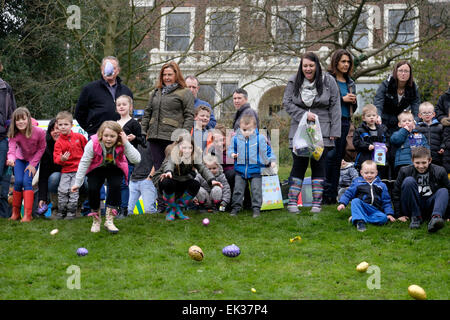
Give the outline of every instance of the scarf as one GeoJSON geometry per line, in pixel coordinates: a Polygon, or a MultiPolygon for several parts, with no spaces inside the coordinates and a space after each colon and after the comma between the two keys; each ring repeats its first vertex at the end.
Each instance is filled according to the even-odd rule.
{"type": "Polygon", "coordinates": [[[317,95],[317,91],[315,81],[311,82],[305,78],[302,85],[300,89],[300,93],[302,101],[304,102],[306,106],[311,107],[315,98],[317,95]]]}
{"type": "Polygon", "coordinates": [[[168,86],[164,85],[163,86],[162,91],[162,95],[168,94],[172,92],[178,88],[179,86],[179,84],[177,83],[175,83],[168,86]]]}

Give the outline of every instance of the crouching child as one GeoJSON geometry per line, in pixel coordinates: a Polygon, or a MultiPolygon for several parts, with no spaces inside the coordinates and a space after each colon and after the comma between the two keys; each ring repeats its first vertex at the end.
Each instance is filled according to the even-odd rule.
{"type": "Polygon", "coordinates": [[[340,211],[343,210],[351,200],[351,218],[352,224],[356,226],[358,231],[363,232],[366,230],[366,224],[369,223],[377,225],[384,225],[388,220],[395,221],[391,200],[387,187],[378,176],[377,166],[375,162],[371,160],[365,160],[361,166],[361,177],[354,179],[351,185],[342,196],[339,200],[339,205],[336,210],[340,211]]]}

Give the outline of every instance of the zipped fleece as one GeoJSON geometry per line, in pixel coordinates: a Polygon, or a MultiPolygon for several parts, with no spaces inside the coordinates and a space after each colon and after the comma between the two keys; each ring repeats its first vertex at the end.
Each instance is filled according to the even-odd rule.
{"type": "Polygon", "coordinates": [[[76,172],[78,168],[79,163],[82,157],[84,152],[84,148],[87,143],[87,139],[80,133],[71,132],[67,135],[60,134],[59,138],[55,143],[53,157],[54,163],[59,165],[62,167],[61,172],[64,173],[76,172]],[[71,155],[67,161],[61,161],[61,155],[68,151],[71,155]]]}

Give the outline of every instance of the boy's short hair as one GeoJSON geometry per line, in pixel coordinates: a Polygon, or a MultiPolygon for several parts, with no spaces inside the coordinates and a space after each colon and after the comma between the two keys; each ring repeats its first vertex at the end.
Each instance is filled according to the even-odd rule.
{"type": "Polygon", "coordinates": [[[424,111],[422,110],[426,108],[431,108],[433,111],[434,113],[435,109],[435,108],[433,104],[427,101],[424,102],[419,105],[419,113],[424,111]]]}
{"type": "Polygon", "coordinates": [[[413,160],[417,158],[426,158],[431,159],[431,154],[430,149],[429,149],[425,147],[421,146],[419,147],[411,148],[411,155],[413,160]]]}
{"type": "Polygon", "coordinates": [[[362,109],[362,114],[363,118],[368,112],[374,111],[378,116],[378,111],[376,106],[372,104],[366,104],[362,109]]]}
{"type": "Polygon", "coordinates": [[[197,116],[198,115],[200,111],[205,111],[209,113],[210,114],[211,114],[211,110],[206,106],[205,105],[201,105],[197,107],[194,111],[194,116],[197,116]]]}
{"type": "Polygon", "coordinates": [[[71,113],[67,111],[61,111],[57,114],[56,118],[56,122],[57,121],[65,119],[68,120],[73,123],[73,117],[71,113]]]}
{"type": "Polygon", "coordinates": [[[244,124],[247,125],[252,123],[252,124],[256,126],[256,119],[253,115],[247,114],[245,115],[243,115],[240,119],[240,125],[244,124]]]}
{"type": "Polygon", "coordinates": [[[398,121],[400,122],[403,117],[412,117],[414,120],[414,117],[411,111],[407,110],[408,111],[402,111],[398,116],[398,121]]]}
{"type": "Polygon", "coordinates": [[[361,170],[362,170],[364,166],[375,166],[376,169],[377,167],[377,165],[375,161],[371,160],[365,160],[361,165],[361,170]]]}

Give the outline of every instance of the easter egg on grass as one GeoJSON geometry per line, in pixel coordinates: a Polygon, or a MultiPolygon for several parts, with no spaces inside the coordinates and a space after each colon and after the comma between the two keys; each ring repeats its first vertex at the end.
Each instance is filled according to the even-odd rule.
{"type": "Polygon", "coordinates": [[[356,269],[357,271],[362,273],[367,271],[367,270],[369,266],[370,265],[366,262],[365,261],[361,262],[361,263],[357,265],[356,269]]]}
{"type": "Polygon", "coordinates": [[[204,256],[204,254],[201,248],[195,245],[194,245],[190,247],[188,251],[189,256],[194,260],[199,261],[203,260],[204,256]]]}
{"type": "Polygon", "coordinates": [[[207,218],[204,218],[202,221],[202,222],[204,226],[208,226],[210,222],[211,221],[207,218]]]}
{"type": "Polygon", "coordinates": [[[417,285],[410,285],[408,288],[408,292],[410,296],[418,300],[426,300],[427,298],[424,289],[417,285]]]}
{"type": "Polygon", "coordinates": [[[241,254],[240,249],[240,248],[234,244],[227,246],[223,248],[222,252],[225,256],[230,257],[236,257],[241,254]]]}
{"type": "Polygon", "coordinates": [[[80,256],[84,256],[88,254],[88,250],[85,248],[78,248],[77,251],[77,255],[80,256]]]}

